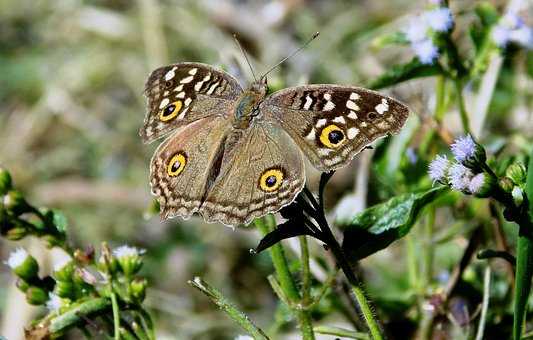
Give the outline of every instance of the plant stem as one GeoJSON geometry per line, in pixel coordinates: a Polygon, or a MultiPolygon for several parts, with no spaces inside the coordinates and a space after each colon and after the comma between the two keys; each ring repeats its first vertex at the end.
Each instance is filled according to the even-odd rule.
{"type": "MultiPolygon", "coordinates": [[[[424,261],[423,266],[423,281],[424,289],[430,286],[433,276],[433,264],[434,254],[433,239],[435,216],[435,208],[431,206],[428,210],[427,219],[425,226],[424,244],[423,261],[424,261]]],[[[421,293],[425,294],[425,291],[421,293]]]]}
{"type": "Polygon", "coordinates": [[[529,161],[526,183],[526,191],[527,200],[529,205],[523,216],[519,218],[519,235],[517,243],[516,260],[516,277],[514,295],[513,339],[518,340],[521,338],[526,312],[528,298],[531,290],[531,279],[533,275],[533,239],[531,233],[533,226],[533,149],[532,149],[529,161]]]}
{"type": "Polygon", "coordinates": [[[216,289],[208,284],[199,277],[197,277],[193,280],[189,280],[188,283],[195,288],[196,288],[206,295],[214,303],[225,312],[231,318],[235,321],[255,339],[269,340],[268,336],[250,320],[249,317],[239,310],[237,308],[234,304],[229,301],[216,289]]]}
{"type": "Polygon", "coordinates": [[[87,316],[93,313],[103,314],[110,306],[110,300],[107,298],[96,298],[83,303],[66,312],[55,318],[50,321],[49,331],[51,335],[52,334],[62,332],[78,323],[83,320],[82,317],[87,316]]]}
{"type": "Polygon", "coordinates": [[[454,82],[456,89],[456,93],[459,107],[459,111],[462,124],[463,128],[465,134],[470,134],[469,117],[466,108],[462,91],[463,91],[463,87],[462,82],[460,79],[456,79],[454,82]]]}
{"type": "Polygon", "coordinates": [[[308,246],[307,237],[304,235],[299,237],[301,253],[302,273],[302,301],[304,305],[309,305],[311,298],[310,292],[311,288],[311,275],[309,261],[309,250],[308,246]]]}
{"type": "Polygon", "coordinates": [[[320,334],[331,335],[338,337],[354,339],[365,340],[369,339],[369,338],[368,334],[361,332],[357,332],[337,327],[325,326],[318,326],[314,328],[315,332],[320,334]]]}
{"type": "Polygon", "coordinates": [[[487,266],[485,270],[484,279],[484,291],[482,305],[481,314],[478,328],[475,340],[483,340],[483,336],[485,327],[487,313],[488,309],[490,294],[490,282],[491,272],[490,267],[487,262],[487,266]]]}
{"type": "Polygon", "coordinates": [[[113,315],[114,333],[114,339],[116,340],[120,340],[120,318],[118,304],[116,295],[113,291],[111,294],[112,310],[113,315]]]}
{"type": "MultiPolygon", "coordinates": [[[[269,248],[269,252],[275,269],[280,286],[285,296],[291,305],[296,305],[301,303],[301,297],[291,274],[289,270],[283,247],[280,242],[269,248]]],[[[298,321],[302,335],[303,340],[314,340],[315,338],[312,325],[312,321],[309,313],[304,310],[289,307],[298,321]]],[[[276,225],[274,217],[271,214],[255,220],[255,224],[262,234],[266,235],[274,229],[276,225]]]]}

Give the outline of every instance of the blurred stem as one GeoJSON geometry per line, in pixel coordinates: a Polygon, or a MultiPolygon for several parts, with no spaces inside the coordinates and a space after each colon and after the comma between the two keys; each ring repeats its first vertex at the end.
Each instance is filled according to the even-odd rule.
{"type": "Polygon", "coordinates": [[[463,91],[463,87],[462,80],[458,79],[455,79],[454,84],[455,84],[456,92],[458,103],[460,116],[463,128],[465,134],[470,134],[469,117],[466,108],[464,100],[463,91]]]}
{"type": "Polygon", "coordinates": [[[486,319],[488,308],[490,296],[490,281],[491,273],[490,266],[487,262],[487,266],[485,270],[484,279],[484,291],[482,305],[481,314],[478,328],[475,340],[483,340],[483,336],[485,327],[486,319]]]}
{"type": "Polygon", "coordinates": [[[49,330],[50,334],[58,333],[63,332],[70,327],[71,327],[83,320],[83,317],[86,317],[94,313],[101,315],[106,310],[110,307],[111,301],[107,298],[97,298],[85,302],[53,319],[50,322],[49,330]]]}
{"type": "Polygon", "coordinates": [[[118,304],[116,294],[113,292],[111,292],[112,311],[113,315],[114,335],[114,339],[116,340],[120,340],[120,318],[118,304]]]}
{"type": "Polygon", "coordinates": [[[225,298],[220,292],[199,277],[197,277],[193,280],[189,280],[188,283],[195,288],[196,288],[206,295],[209,299],[227,314],[231,318],[235,321],[255,339],[262,339],[267,340],[269,339],[265,333],[259,328],[242,312],[232,303],[225,298]]]}
{"type": "Polygon", "coordinates": [[[416,253],[416,246],[414,237],[409,234],[406,237],[406,246],[407,260],[409,279],[410,284],[413,289],[417,295],[419,294],[421,289],[418,277],[418,260],[417,262],[418,257],[416,253]]]}
{"type": "MultiPolygon", "coordinates": [[[[285,256],[285,252],[281,243],[278,243],[269,248],[269,252],[276,272],[279,283],[284,295],[290,303],[289,307],[298,321],[302,335],[303,340],[314,340],[315,338],[312,325],[312,320],[309,313],[304,310],[293,308],[290,306],[301,303],[301,297],[288,267],[288,262],[285,256]]],[[[255,219],[254,223],[262,234],[264,236],[276,228],[276,223],[274,217],[270,214],[261,218],[255,219]]]]}
{"type": "Polygon", "coordinates": [[[337,327],[325,326],[318,326],[314,328],[314,329],[316,333],[327,335],[332,335],[338,337],[353,339],[368,340],[369,338],[368,334],[361,332],[357,332],[337,327]]]}
{"type": "Polygon", "coordinates": [[[304,235],[299,237],[301,253],[302,273],[302,301],[304,305],[308,305],[311,300],[310,292],[311,288],[311,275],[309,261],[309,251],[307,237],[304,235]]]}
{"type": "Polygon", "coordinates": [[[528,206],[524,213],[524,217],[520,218],[519,233],[517,244],[516,258],[517,262],[516,267],[516,276],[514,296],[513,340],[520,340],[525,320],[528,299],[531,289],[531,281],[533,274],[533,238],[531,234],[533,227],[533,148],[532,148],[529,161],[525,192],[527,197],[528,206]]]}
{"type": "Polygon", "coordinates": [[[427,289],[431,284],[433,276],[433,262],[434,256],[433,241],[434,233],[435,211],[435,207],[428,207],[427,220],[425,224],[424,233],[423,264],[423,285],[424,289],[423,293],[425,293],[427,289]]]}
{"type": "Polygon", "coordinates": [[[436,121],[440,124],[442,123],[442,120],[446,111],[445,109],[446,87],[446,78],[442,75],[436,77],[436,103],[434,115],[436,121]]]}

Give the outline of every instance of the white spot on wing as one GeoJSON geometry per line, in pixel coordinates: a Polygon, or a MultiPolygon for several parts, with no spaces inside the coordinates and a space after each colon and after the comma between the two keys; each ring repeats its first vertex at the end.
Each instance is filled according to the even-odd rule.
{"type": "Polygon", "coordinates": [[[191,98],[187,98],[184,102],[185,106],[189,106],[192,101],[192,100],[191,98]]]}
{"type": "Polygon", "coordinates": [[[331,94],[329,93],[325,93],[323,96],[323,98],[327,100],[328,101],[332,100],[331,99],[331,94]]]}
{"type": "Polygon", "coordinates": [[[323,118],[324,119],[319,119],[316,124],[315,126],[318,128],[322,127],[323,126],[327,123],[327,119],[323,118]]]}
{"type": "Polygon", "coordinates": [[[182,84],[178,86],[174,89],[174,91],[179,92],[183,90],[184,85],[182,84]]]}
{"type": "Polygon", "coordinates": [[[352,100],[348,100],[346,103],[346,107],[351,110],[356,111],[360,110],[359,109],[358,105],[354,102],[352,100]]]}
{"type": "Polygon", "coordinates": [[[318,155],[322,156],[326,156],[330,154],[332,151],[331,149],[321,148],[317,150],[318,155]]]}
{"type": "Polygon", "coordinates": [[[358,135],[359,131],[360,130],[354,127],[347,129],[347,133],[348,139],[352,139],[358,135]]]}
{"type": "Polygon", "coordinates": [[[165,74],[165,80],[168,81],[175,77],[175,70],[178,68],[174,66],[174,67],[165,74]]]}
{"type": "Polygon", "coordinates": [[[337,118],[336,116],[333,120],[333,122],[342,123],[340,124],[345,124],[346,122],[344,118],[345,117],[339,116],[337,118]]]}
{"type": "Polygon", "coordinates": [[[219,82],[217,82],[213,84],[206,93],[207,94],[209,95],[213,93],[216,88],[219,84],[219,82]]]}
{"type": "Polygon", "coordinates": [[[181,99],[185,98],[185,92],[181,92],[177,94],[176,97],[176,98],[180,98],[181,99]]]}
{"type": "Polygon", "coordinates": [[[164,98],[161,102],[159,106],[159,109],[161,109],[167,106],[170,102],[171,101],[167,98],[164,98]]]}
{"type": "Polygon", "coordinates": [[[315,128],[312,128],[308,135],[305,137],[310,140],[315,140],[316,136],[315,135],[315,128]]]}
{"type": "Polygon", "coordinates": [[[306,110],[310,110],[309,109],[311,106],[313,102],[312,98],[308,95],[306,97],[306,101],[303,107],[305,111],[306,110]]]}
{"type": "Polygon", "coordinates": [[[353,120],[357,120],[358,118],[357,114],[353,111],[350,111],[350,113],[348,115],[349,118],[353,120]]]}
{"type": "Polygon", "coordinates": [[[184,78],[179,82],[182,84],[186,84],[191,82],[194,78],[194,76],[190,75],[192,76],[189,76],[185,78],[184,78]]]}
{"type": "Polygon", "coordinates": [[[191,75],[195,75],[196,74],[198,70],[197,68],[192,68],[194,69],[189,70],[189,72],[187,72],[191,75]]]}
{"type": "Polygon", "coordinates": [[[360,99],[360,95],[354,92],[353,91],[350,95],[349,99],[352,100],[356,100],[360,99]]]}
{"type": "Polygon", "coordinates": [[[387,100],[384,98],[383,98],[380,104],[378,104],[375,108],[376,111],[381,115],[388,111],[389,107],[387,100]]]}
{"type": "Polygon", "coordinates": [[[335,108],[335,104],[331,101],[328,101],[324,106],[324,110],[326,111],[330,111],[334,109],[335,108]]]}

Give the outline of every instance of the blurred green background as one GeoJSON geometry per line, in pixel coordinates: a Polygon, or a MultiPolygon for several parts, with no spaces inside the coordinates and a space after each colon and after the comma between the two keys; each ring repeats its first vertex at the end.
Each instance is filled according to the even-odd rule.
{"type": "MultiPolygon", "coordinates": [[[[408,17],[420,11],[427,2],[406,0],[326,1],[280,0],[276,1],[203,0],[197,1],[118,0],[100,1],[63,0],[59,1],[3,0],[0,4],[0,164],[11,170],[15,181],[35,204],[61,208],[69,218],[69,234],[72,243],[81,247],[106,241],[112,245],[131,244],[148,250],[143,274],[150,280],[147,304],[155,318],[159,339],[231,339],[243,332],[185,282],[198,274],[220,289],[261,325],[269,325],[275,318],[282,325],[284,315],[266,279],[272,268],[267,254],[250,255],[249,251],[260,239],[255,230],[233,230],[220,225],[207,225],[197,218],[186,221],[177,219],[162,223],[148,211],[151,201],[148,179],[149,161],[158,143],[143,146],[137,133],[146,111],[142,90],[149,72],[157,67],[179,61],[197,61],[223,67],[247,84],[251,77],[232,38],[234,32],[250,54],[257,73],[264,71],[319,30],[321,36],[302,52],[273,73],[269,82],[279,87],[313,83],[364,85],[392,65],[413,58],[408,48],[390,47],[377,51],[371,41],[381,34],[398,30],[408,17]]],[[[501,81],[517,91],[496,91],[487,126],[498,126],[494,135],[509,136],[523,145],[532,135],[530,103],[521,95],[528,86],[531,100],[531,77],[513,77],[514,62],[507,62],[501,81]]],[[[405,311],[407,279],[405,257],[406,244],[403,240],[362,262],[369,292],[380,305],[405,311]]],[[[367,151],[335,176],[328,190],[328,206],[332,208],[343,194],[356,195],[359,210],[393,193],[394,178],[376,178],[369,166],[373,151],[367,151]]],[[[12,340],[21,339],[24,324],[43,311],[29,307],[15,288],[7,266],[0,266],[0,333],[12,340]]],[[[407,103],[415,113],[408,124],[409,135],[422,126],[433,99],[433,79],[410,81],[395,88],[392,94],[407,103]]],[[[457,230],[448,231],[436,254],[436,286],[441,277],[444,283],[467,243],[457,230]]],[[[55,258],[35,241],[26,241],[25,245],[39,261],[50,266],[55,258]]],[[[346,325],[353,313],[318,313],[317,321],[326,316],[331,324],[346,325]]],[[[459,1],[451,4],[458,13],[471,11],[475,1],[459,1]]],[[[5,259],[15,244],[2,240],[0,244],[0,258],[5,259]]],[[[460,131],[458,120],[455,115],[445,123],[450,131],[460,131]]],[[[324,250],[312,240],[312,255],[324,258],[324,250]]],[[[308,177],[310,188],[316,188],[317,173],[310,168],[308,177]]],[[[321,266],[315,266],[315,277],[326,276],[321,266]]],[[[406,162],[403,153],[390,162],[406,162]]],[[[287,339],[296,339],[299,335],[288,332],[287,339]]],[[[298,245],[288,241],[289,249],[297,249],[298,245]]],[[[503,6],[504,2],[494,1],[495,6],[503,6]]],[[[472,20],[467,16],[457,20],[472,20]]]]}

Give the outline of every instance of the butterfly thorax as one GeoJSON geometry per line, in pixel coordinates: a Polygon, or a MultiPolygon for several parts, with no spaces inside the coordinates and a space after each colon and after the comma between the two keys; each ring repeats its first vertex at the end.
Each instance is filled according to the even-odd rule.
{"type": "Polygon", "coordinates": [[[267,90],[267,86],[265,82],[259,81],[254,83],[245,91],[244,91],[236,103],[234,111],[233,124],[233,128],[243,129],[247,128],[254,117],[260,114],[259,106],[265,97],[267,90]]]}

